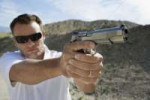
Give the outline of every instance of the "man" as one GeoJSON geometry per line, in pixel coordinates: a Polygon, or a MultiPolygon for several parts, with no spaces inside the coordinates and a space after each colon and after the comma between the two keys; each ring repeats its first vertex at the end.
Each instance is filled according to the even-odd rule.
{"type": "Polygon", "coordinates": [[[11,100],[71,100],[69,92],[69,84],[67,78],[72,77],[75,83],[83,92],[88,93],[93,92],[95,89],[97,80],[99,78],[102,65],[102,56],[98,53],[93,55],[80,53],[75,51],[82,49],[94,49],[96,45],[92,42],[88,41],[76,42],[65,45],[62,53],[60,52],[49,50],[44,43],[45,38],[45,34],[43,29],[41,20],[35,15],[24,14],[15,18],[12,22],[10,26],[12,33],[14,42],[16,46],[19,50],[14,52],[8,52],[3,55],[0,60],[0,67],[2,71],[5,80],[8,85],[10,92],[10,96],[11,100]]]}

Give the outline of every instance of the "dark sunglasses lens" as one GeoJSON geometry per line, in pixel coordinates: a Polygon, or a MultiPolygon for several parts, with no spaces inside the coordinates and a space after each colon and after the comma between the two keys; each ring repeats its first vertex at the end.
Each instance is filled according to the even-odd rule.
{"type": "Polygon", "coordinates": [[[15,38],[18,43],[24,43],[28,42],[29,38],[31,41],[36,41],[40,39],[42,36],[42,34],[40,33],[35,33],[35,34],[28,36],[16,36],[15,38]]]}
{"type": "Polygon", "coordinates": [[[32,35],[31,35],[30,39],[33,41],[35,41],[39,40],[42,36],[42,34],[41,33],[37,33],[32,35]]]}
{"type": "Polygon", "coordinates": [[[28,40],[28,38],[23,36],[19,36],[15,37],[15,38],[18,43],[26,43],[28,40]]]}

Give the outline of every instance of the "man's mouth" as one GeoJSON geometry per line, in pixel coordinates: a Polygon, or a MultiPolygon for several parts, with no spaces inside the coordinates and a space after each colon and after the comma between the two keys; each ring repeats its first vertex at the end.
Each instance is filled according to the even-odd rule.
{"type": "Polygon", "coordinates": [[[27,52],[32,52],[36,51],[36,49],[28,49],[27,52]]]}

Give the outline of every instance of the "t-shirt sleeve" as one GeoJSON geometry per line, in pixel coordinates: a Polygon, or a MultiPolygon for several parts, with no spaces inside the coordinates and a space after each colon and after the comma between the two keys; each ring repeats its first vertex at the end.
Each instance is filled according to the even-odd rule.
{"type": "Polygon", "coordinates": [[[10,80],[9,74],[10,70],[13,65],[22,61],[23,60],[19,57],[20,56],[14,53],[9,52],[4,54],[3,55],[0,59],[0,70],[4,79],[6,83],[9,87],[13,87],[13,85],[10,80]]]}
{"type": "Polygon", "coordinates": [[[59,57],[62,56],[62,52],[57,52],[55,56],[55,57],[59,57]]]}

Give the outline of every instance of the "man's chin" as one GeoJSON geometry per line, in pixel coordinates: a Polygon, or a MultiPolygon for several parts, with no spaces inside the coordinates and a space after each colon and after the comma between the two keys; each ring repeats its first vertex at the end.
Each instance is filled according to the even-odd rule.
{"type": "Polygon", "coordinates": [[[43,54],[41,53],[38,53],[34,54],[29,54],[27,58],[34,59],[42,59],[43,58],[43,54]]]}
{"type": "Polygon", "coordinates": [[[33,59],[35,59],[39,56],[41,56],[37,54],[39,53],[34,52],[32,53],[28,53],[26,54],[26,58],[33,59]]]}
{"type": "Polygon", "coordinates": [[[45,54],[41,51],[36,51],[32,52],[23,53],[25,54],[25,58],[34,59],[42,59],[44,55],[45,54]]]}
{"type": "Polygon", "coordinates": [[[25,57],[31,59],[35,59],[39,56],[35,55],[29,55],[25,57]]]}

